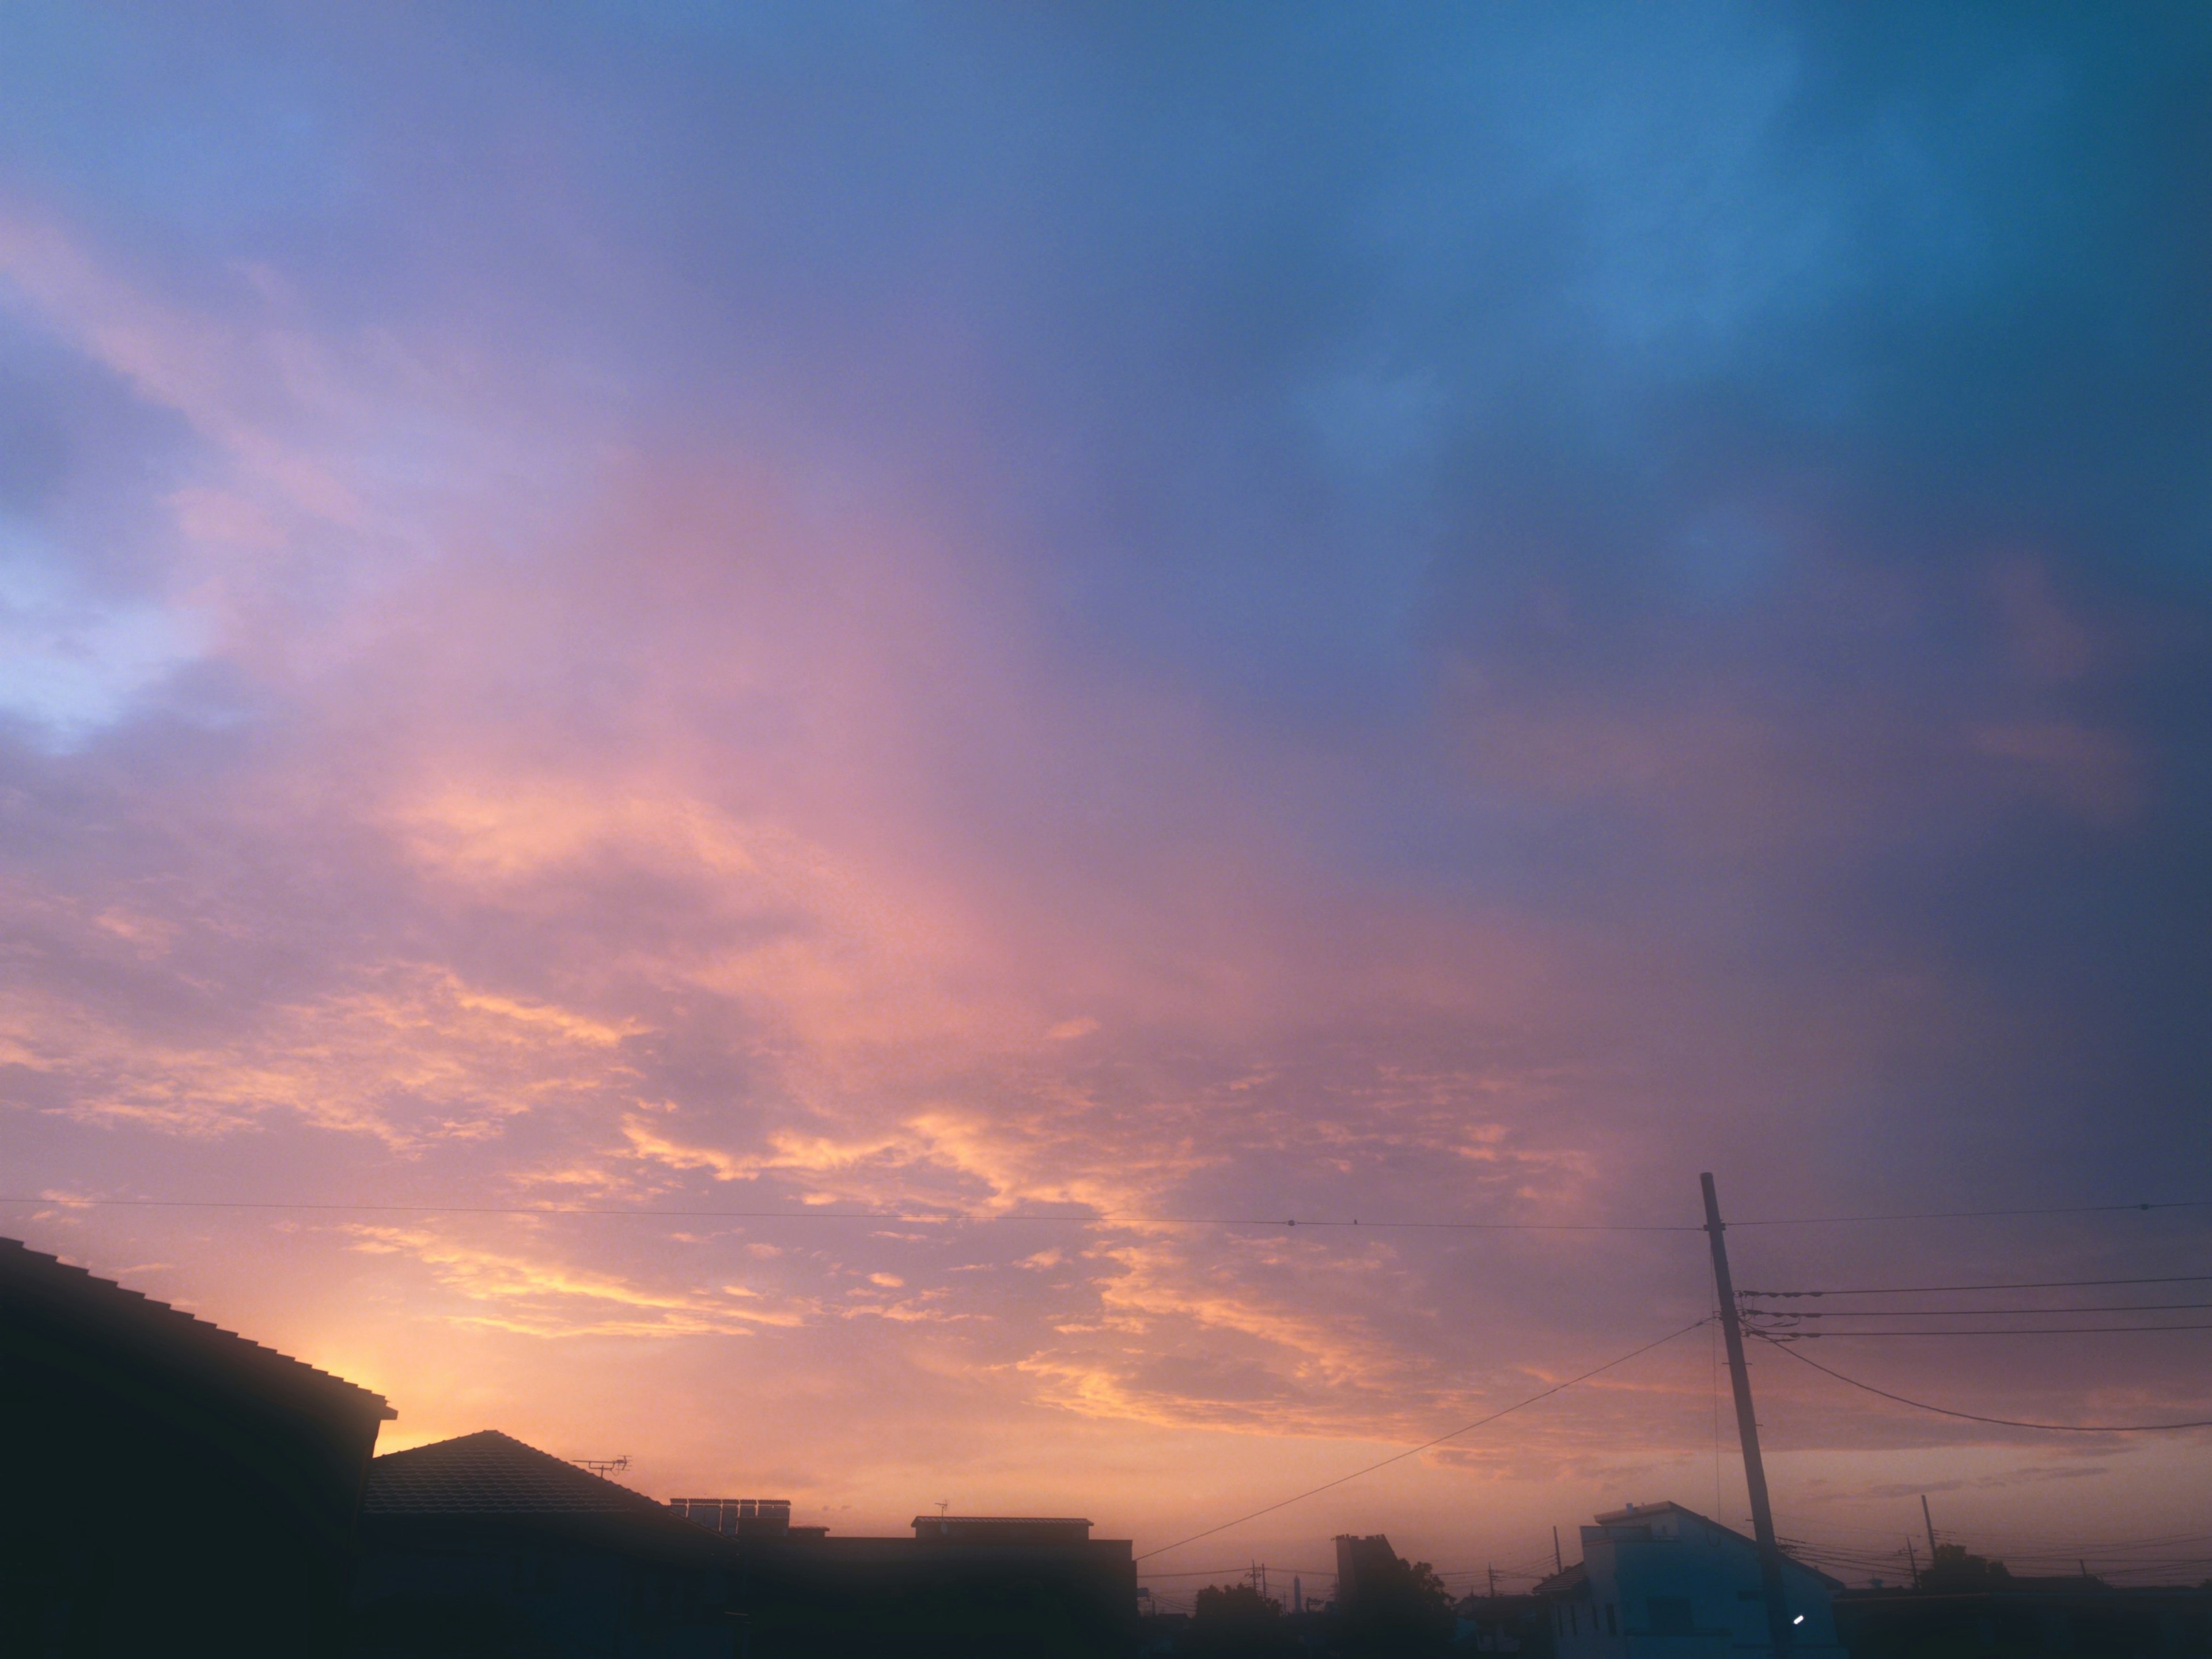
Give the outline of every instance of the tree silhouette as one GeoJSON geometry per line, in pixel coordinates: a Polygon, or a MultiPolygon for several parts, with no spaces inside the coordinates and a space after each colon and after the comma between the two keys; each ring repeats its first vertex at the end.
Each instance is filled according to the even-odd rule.
{"type": "Polygon", "coordinates": [[[1196,1595],[1188,1650],[1224,1659],[1276,1659],[1298,1653],[1298,1645],[1285,1626],[1279,1601],[1262,1596],[1254,1585],[1242,1583],[1202,1588],[1196,1595]]]}
{"type": "Polygon", "coordinates": [[[1408,1562],[1394,1557],[1363,1571],[1357,1602],[1345,1615],[1343,1625],[1346,1650],[1353,1654],[1404,1656],[1443,1651],[1454,1630],[1449,1596],[1436,1571],[1427,1562],[1408,1562]]]}
{"type": "Polygon", "coordinates": [[[2012,1578],[2004,1563],[1970,1553],[1961,1545],[1936,1544],[1929,1566],[1922,1573],[1921,1588],[1929,1591],[1951,1594],[1969,1593],[2004,1588],[2012,1578]]]}

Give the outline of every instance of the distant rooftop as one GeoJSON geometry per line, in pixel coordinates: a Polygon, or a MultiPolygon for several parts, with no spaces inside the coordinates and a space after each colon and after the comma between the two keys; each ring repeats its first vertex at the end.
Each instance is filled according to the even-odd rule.
{"type": "Polygon", "coordinates": [[[1087,1541],[1092,1522],[1086,1518],[1022,1516],[974,1516],[935,1515],[915,1516],[912,1525],[916,1540],[976,1543],[1060,1544],[1087,1541]]]}
{"type": "Polygon", "coordinates": [[[532,1515],[647,1512],[658,1517],[669,1512],[647,1497],[499,1432],[489,1430],[376,1457],[370,1465],[363,1512],[368,1515],[532,1515]]]}
{"type": "Polygon", "coordinates": [[[287,1395],[301,1402],[367,1413],[380,1422],[398,1416],[384,1396],[200,1318],[10,1239],[0,1238],[0,1308],[64,1318],[153,1359],[264,1395],[287,1395]]]}

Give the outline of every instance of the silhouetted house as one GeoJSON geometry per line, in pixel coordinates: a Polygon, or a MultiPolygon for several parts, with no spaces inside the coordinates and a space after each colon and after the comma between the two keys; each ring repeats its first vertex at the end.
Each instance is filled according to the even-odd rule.
{"type": "Polygon", "coordinates": [[[1591,1621],[1595,1598],[1589,1586],[1589,1576],[1586,1563],[1577,1561],[1539,1581],[1532,1593],[1547,1606],[1547,1619],[1555,1639],[1571,1633],[1579,1634],[1582,1625],[1591,1621]]]}
{"type": "Polygon", "coordinates": [[[1469,1595],[1454,1605],[1454,1647],[1463,1651],[1486,1654],[1518,1654],[1528,1659],[1548,1659],[1553,1650],[1550,1605],[1540,1595],[1469,1595]]]}
{"type": "Polygon", "coordinates": [[[893,1653],[915,1659],[1006,1659],[1038,1656],[1123,1659],[1139,1643],[1135,1568],[1131,1542],[1091,1539],[1091,1522],[1064,1517],[916,1516],[910,1537],[842,1537],[792,1528],[783,1537],[757,1535],[738,1540],[739,1562],[733,1598],[752,1659],[855,1659],[893,1653]]]}
{"type": "Polygon", "coordinates": [[[669,1506],[674,1512],[728,1537],[820,1537],[827,1534],[825,1527],[793,1527],[790,1522],[790,1503],[784,1499],[676,1499],[670,1500],[669,1506]]]}
{"type": "Polygon", "coordinates": [[[89,1656],[217,1652],[238,1656],[328,1651],[337,1640],[362,1484],[380,1423],[395,1415],[381,1396],[11,1240],[0,1240],[0,1416],[12,1434],[0,1520],[0,1650],[89,1656]]]}
{"type": "Polygon", "coordinates": [[[821,1527],[793,1527],[787,1500],[682,1498],[664,1504],[493,1431],[381,1456],[372,1464],[361,1525],[360,1654],[377,1659],[468,1654],[775,1659],[845,1659],[896,1653],[904,1659],[983,1659],[1035,1656],[1125,1659],[1136,1642],[1135,1567],[1127,1540],[1091,1540],[1087,1520],[1018,1517],[918,1516],[911,1537],[835,1537],[821,1527]]]}
{"type": "Polygon", "coordinates": [[[734,1632],[726,1611],[738,1545],[647,1497],[498,1432],[488,1431],[378,1457],[370,1466],[360,1529],[361,1565],[355,1593],[362,1654],[398,1657],[450,1654],[618,1656],[629,1659],[728,1659],[734,1632]]]}
{"type": "MultiPolygon", "coordinates": [[[[1558,1659],[1725,1659],[1772,1651],[1755,1541],[1676,1504],[1662,1503],[1600,1515],[1596,1525],[1581,1528],[1584,1561],[1541,1583],[1536,1591],[1552,1605],[1552,1638],[1558,1659]]],[[[1837,1581],[1785,1558],[1783,1566],[1786,1607],[1792,1620],[1792,1652],[1802,1659],[1844,1659],[1831,1613],[1837,1581]]]]}
{"type": "Polygon", "coordinates": [[[916,1541],[932,1544],[945,1543],[1070,1547],[1087,1547],[1091,1522],[1087,1518],[1036,1517],[957,1516],[943,1515],[915,1517],[911,1523],[916,1541]]]}

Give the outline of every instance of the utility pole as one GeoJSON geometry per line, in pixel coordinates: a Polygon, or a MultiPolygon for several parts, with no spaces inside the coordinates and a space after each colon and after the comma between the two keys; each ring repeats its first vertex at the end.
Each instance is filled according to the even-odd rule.
{"type": "MultiPolygon", "coordinates": [[[[1488,1594],[1491,1599],[1495,1600],[1497,1594],[1495,1566],[1490,1566],[1486,1568],[1488,1578],[1488,1594]]],[[[2085,1568],[2083,1576],[2087,1576],[2085,1568]]]]}
{"type": "Polygon", "coordinates": [[[1790,1628],[1781,1565],[1744,1351],[1741,1322],[1727,1254],[1714,1178],[1709,1171],[1700,1176],[1721,1320],[1730,1371],[1772,1650],[1775,1659],[1786,1659],[1790,1651],[1790,1628]]]}
{"type": "Polygon", "coordinates": [[[1936,1545],[1927,1498],[1924,1493],[1919,1498],[1923,1512],[1923,1522],[1926,1528],[1931,1570],[1936,1563],[1936,1545]]]}
{"type": "Polygon", "coordinates": [[[1908,1553],[1908,1559],[1913,1586],[1916,1590],[1920,1588],[1920,1571],[1918,1567],[1913,1541],[1908,1534],[1905,1540],[1908,1553]]]}
{"type": "Polygon", "coordinates": [[[1564,1569],[1559,1531],[1557,1526],[1553,1525],[1552,1528],[1553,1541],[1554,1545],[1555,1571],[1563,1572],[1564,1569]]]}

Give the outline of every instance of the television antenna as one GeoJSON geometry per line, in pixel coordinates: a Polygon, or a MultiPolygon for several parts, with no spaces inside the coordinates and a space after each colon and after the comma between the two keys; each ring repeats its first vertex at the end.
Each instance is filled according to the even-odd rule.
{"type": "Polygon", "coordinates": [[[605,1478],[627,1471],[631,1461],[627,1454],[611,1459],[580,1459],[570,1460],[577,1466],[595,1475],[605,1478]]]}

